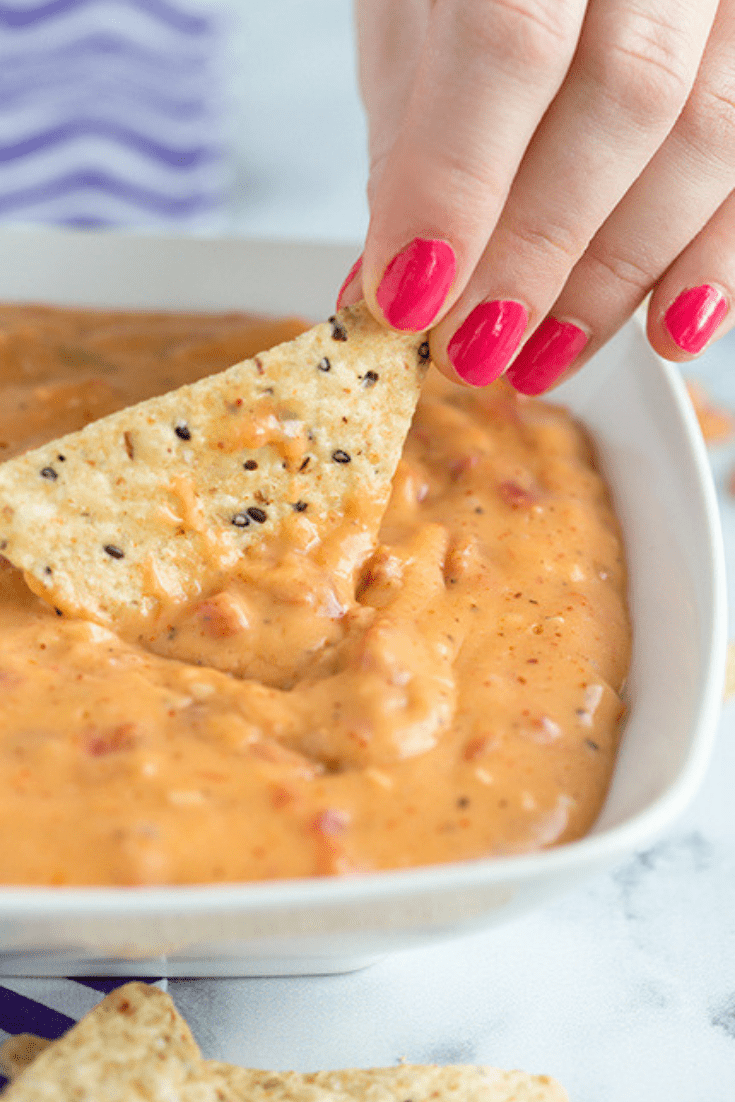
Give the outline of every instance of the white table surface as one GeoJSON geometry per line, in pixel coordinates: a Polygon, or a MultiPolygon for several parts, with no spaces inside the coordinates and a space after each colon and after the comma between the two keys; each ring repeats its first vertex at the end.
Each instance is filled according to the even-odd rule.
{"type": "MultiPolygon", "coordinates": [[[[484,1062],[556,1075],[576,1102],[732,1102],[735,1097],[735,701],[725,706],[713,761],[700,795],[684,817],[650,849],[532,916],[502,928],[388,958],[362,972],[330,977],[229,980],[170,980],[169,988],[208,1057],[264,1067],[305,1069],[390,1064],[401,1058],[418,1062],[484,1062]]],[[[239,31],[232,39],[235,149],[233,161],[235,184],[225,229],[254,235],[359,241],[366,224],[364,126],[355,88],[349,5],[346,0],[284,0],[264,5],[240,0],[239,31]]],[[[735,408],[735,333],[710,351],[695,369],[713,393],[735,408]]],[[[720,494],[731,588],[735,588],[735,500],[724,489],[728,472],[735,467],[735,446],[729,445],[712,453],[720,494]]],[[[53,981],[38,981],[33,994],[54,1005],[53,981]]]]}

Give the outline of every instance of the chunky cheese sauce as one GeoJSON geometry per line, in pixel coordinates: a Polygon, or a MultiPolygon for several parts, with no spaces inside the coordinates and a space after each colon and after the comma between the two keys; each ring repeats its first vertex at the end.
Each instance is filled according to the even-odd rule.
{"type": "MultiPolygon", "coordinates": [[[[430,372],[375,547],[363,552],[355,575],[355,547],[345,535],[355,518],[319,545],[263,546],[234,581],[192,607],[173,611],[165,632],[135,645],[94,624],[58,615],[30,592],[19,570],[0,562],[0,882],[38,884],[168,884],[344,874],[536,850],[584,835],[600,809],[614,764],[630,643],[624,558],[619,528],[585,433],[561,407],[517,396],[501,382],[483,392],[459,389],[430,372]]],[[[79,311],[0,305],[0,457],[9,457],[122,407],[230,365],[301,330],[298,321],[268,323],[242,315],[197,316],[79,311]]]]}

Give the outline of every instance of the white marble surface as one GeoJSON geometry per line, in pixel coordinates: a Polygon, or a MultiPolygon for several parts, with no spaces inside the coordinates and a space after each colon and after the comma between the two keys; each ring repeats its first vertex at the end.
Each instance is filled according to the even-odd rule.
{"type": "MultiPolygon", "coordinates": [[[[735,1090],[735,701],[724,708],[712,765],[697,800],[680,821],[650,849],[537,914],[500,929],[389,958],[363,972],[343,976],[287,979],[169,981],[171,990],[209,1056],[263,1066],[309,1068],[415,1061],[478,1061],[554,1074],[566,1085],[573,1102],[733,1102],[735,1090]]],[[[237,187],[229,217],[232,230],[263,235],[358,240],[366,225],[364,128],[354,84],[349,5],[341,0],[281,0],[274,5],[243,4],[236,52],[241,70],[233,82],[238,106],[237,187]]],[[[711,391],[735,409],[735,333],[706,355],[696,369],[711,391]]],[[[735,590],[735,500],[724,487],[735,464],[735,446],[714,450],[713,464],[720,494],[731,588],[735,590]]]]}

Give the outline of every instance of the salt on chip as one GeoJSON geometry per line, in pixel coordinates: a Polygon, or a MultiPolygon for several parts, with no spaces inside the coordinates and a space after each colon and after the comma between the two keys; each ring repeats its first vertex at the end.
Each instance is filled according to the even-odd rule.
{"type": "Polygon", "coordinates": [[[429,351],[421,335],[386,331],[361,303],[287,342],[218,374],[111,415],[0,466],[0,553],[25,572],[30,587],[62,612],[84,616],[105,625],[154,616],[165,605],[197,597],[237,563],[252,541],[279,534],[298,517],[321,535],[341,515],[346,501],[364,498],[387,504],[391,481],[415,407],[429,351]]]}
{"type": "Polygon", "coordinates": [[[2,1097],[5,1102],[141,1102],[156,1102],[173,1099],[183,1102],[206,1102],[216,1099],[216,1094],[202,1083],[200,1052],[185,1021],[177,1012],[170,998],[156,987],[141,983],[131,983],[115,990],[61,1038],[48,1046],[8,1087],[2,1097]]]}

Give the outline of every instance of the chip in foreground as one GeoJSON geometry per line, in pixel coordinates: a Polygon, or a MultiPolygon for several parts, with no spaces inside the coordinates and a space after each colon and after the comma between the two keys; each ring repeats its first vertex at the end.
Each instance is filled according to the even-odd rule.
{"type": "Polygon", "coordinates": [[[45,1047],[25,1041],[20,1048],[13,1037],[0,1049],[0,1064],[15,1077],[2,1096],[5,1102],[405,1102],[410,1098],[412,1102],[569,1102],[563,1087],[549,1077],[476,1066],[402,1065],[394,1068],[354,1069],[308,1073],[262,1071],[203,1060],[190,1030],[168,995],[145,983],[130,983],[112,992],[63,1037],[45,1047]]]}

